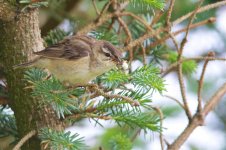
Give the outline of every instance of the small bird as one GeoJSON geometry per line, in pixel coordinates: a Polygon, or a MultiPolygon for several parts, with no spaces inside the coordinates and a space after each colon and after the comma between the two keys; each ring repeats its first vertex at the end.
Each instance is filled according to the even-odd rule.
{"type": "Polygon", "coordinates": [[[90,81],[94,79],[98,76],[102,74],[119,65],[123,64],[121,57],[121,52],[116,49],[112,44],[106,41],[102,40],[98,40],[88,36],[84,35],[77,36],[71,36],[66,38],[60,42],[56,44],[46,48],[44,50],[37,52],[33,53],[39,56],[33,60],[29,62],[17,65],[13,68],[27,67],[31,67],[44,68],[49,70],[51,74],[53,74],[56,78],[65,83],[69,83],[70,85],[81,84],[86,84],[90,81]]]}

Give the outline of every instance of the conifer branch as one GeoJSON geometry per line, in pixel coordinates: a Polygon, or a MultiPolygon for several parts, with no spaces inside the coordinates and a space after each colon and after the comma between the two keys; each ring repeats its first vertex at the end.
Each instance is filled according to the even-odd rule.
{"type": "Polygon", "coordinates": [[[209,113],[219,102],[225,94],[226,92],[226,83],[224,83],[223,86],[218,89],[212,97],[208,100],[203,109],[201,112],[196,112],[196,114],[194,116],[191,121],[180,135],[173,143],[168,146],[168,150],[175,150],[180,149],[180,148],[190,135],[198,126],[203,125],[205,117],[209,114],[209,113]]]}
{"type": "Polygon", "coordinates": [[[114,94],[110,94],[106,93],[102,90],[100,89],[95,85],[96,86],[91,85],[92,90],[93,89],[99,94],[107,98],[114,98],[112,99],[117,98],[124,100],[126,102],[127,102],[133,106],[140,106],[139,102],[132,99],[128,97],[120,95],[114,94]]]}
{"type": "MultiPolygon", "coordinates": [[[[124,48],[123,49],[123,50],[127,50],[134,47],[139,45],[145,40],[154,36],[158,35],[164,31],[168,31],[164,28],[160,28],[156,30],[151,33],[148,33],[133,41],[127,46],[124,48]]],[[[226,2],[224,1],[221,2],[215,2],[217,3],[207,5],[200,8],[198,10],[196,13],[200,13],[220,6],[226,5],[226,2]]],[[[188,13],[187,15],[183,16],[172,22],[172,26],[174,26],[180,23],[190,17],[191,17],[194,12],[190,12],[192,13],[188,13]]],[[[208,22],[211,21],[210,19],[208,22]]],[[[191,27],[190,25],[189,30],[191,27]]],[[[207,23],[206,21],[205,24],[207,23]]]]}

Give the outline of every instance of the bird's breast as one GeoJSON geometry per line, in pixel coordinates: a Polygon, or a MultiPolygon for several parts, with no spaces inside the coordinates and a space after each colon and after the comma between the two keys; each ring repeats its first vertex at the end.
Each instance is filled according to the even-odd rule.
{"type": "Polygon", "coordinates": [[[113,66],[108,66],[104,64],[99,64],[94,67],[93,67],[89,61],[90,60],[88,57],[84,57],[76,60],[56,59],[52,59],[48,64],[46,67],[55,77],[61,81],[70,83],[71,84],[85,84],[94,79],[98,76],[113,68],[113,66]]]}

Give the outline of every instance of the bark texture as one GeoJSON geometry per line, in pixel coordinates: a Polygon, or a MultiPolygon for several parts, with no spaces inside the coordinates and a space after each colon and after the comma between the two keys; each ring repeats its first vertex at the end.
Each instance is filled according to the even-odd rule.
{"type": "MultiPolygon", "coordinates": [[[[40,107],[40,102],[37,100],[30,97],[30,91],[24,89],[26,86],[26,81],[23,80],[23,70],[13,70],[12,67],[13,65],[22,63],[27,61],[33,57],[33,52],[39,51],[44,48],[40,34],[38,18],[38,10],[36,9],[28,10],[24,12],[20,13],[16,13],[17,8],[6,2],[2,0],[0,0],[0,14],[4,11],[4,15],[0,15],[0,57],[0,62],[4,68],[5,73],[6,77],[8,90],[10,95],[10,103],[15,115],[19,136],[22,137],[30,131],[35,129],[39,129],[42,127],[50,127],[59,130],[63,130],[64,126],[62,122],[58,119],[54,111],[48,106],[40,107]]],[[[36,137],[34,137],[25,144],[22,149],[25,150],[40,150],[40,140],[36,137]]]]}

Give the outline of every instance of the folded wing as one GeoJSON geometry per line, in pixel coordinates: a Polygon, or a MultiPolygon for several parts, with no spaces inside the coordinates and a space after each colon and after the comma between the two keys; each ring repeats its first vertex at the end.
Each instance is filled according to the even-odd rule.
{"type": "Polygon", "coordinates": [[[72,60],[77,59],[88,56],[91,52],[92,43],[93,44],[95,43],[95,39],[92,38],[87,36],[71,36],[56,44],[46,48],[46,49],[43,50],[38,52],[35,52],[36,55],[41,55],[39,56],[55,59],[67,59],[72,60]]]}

